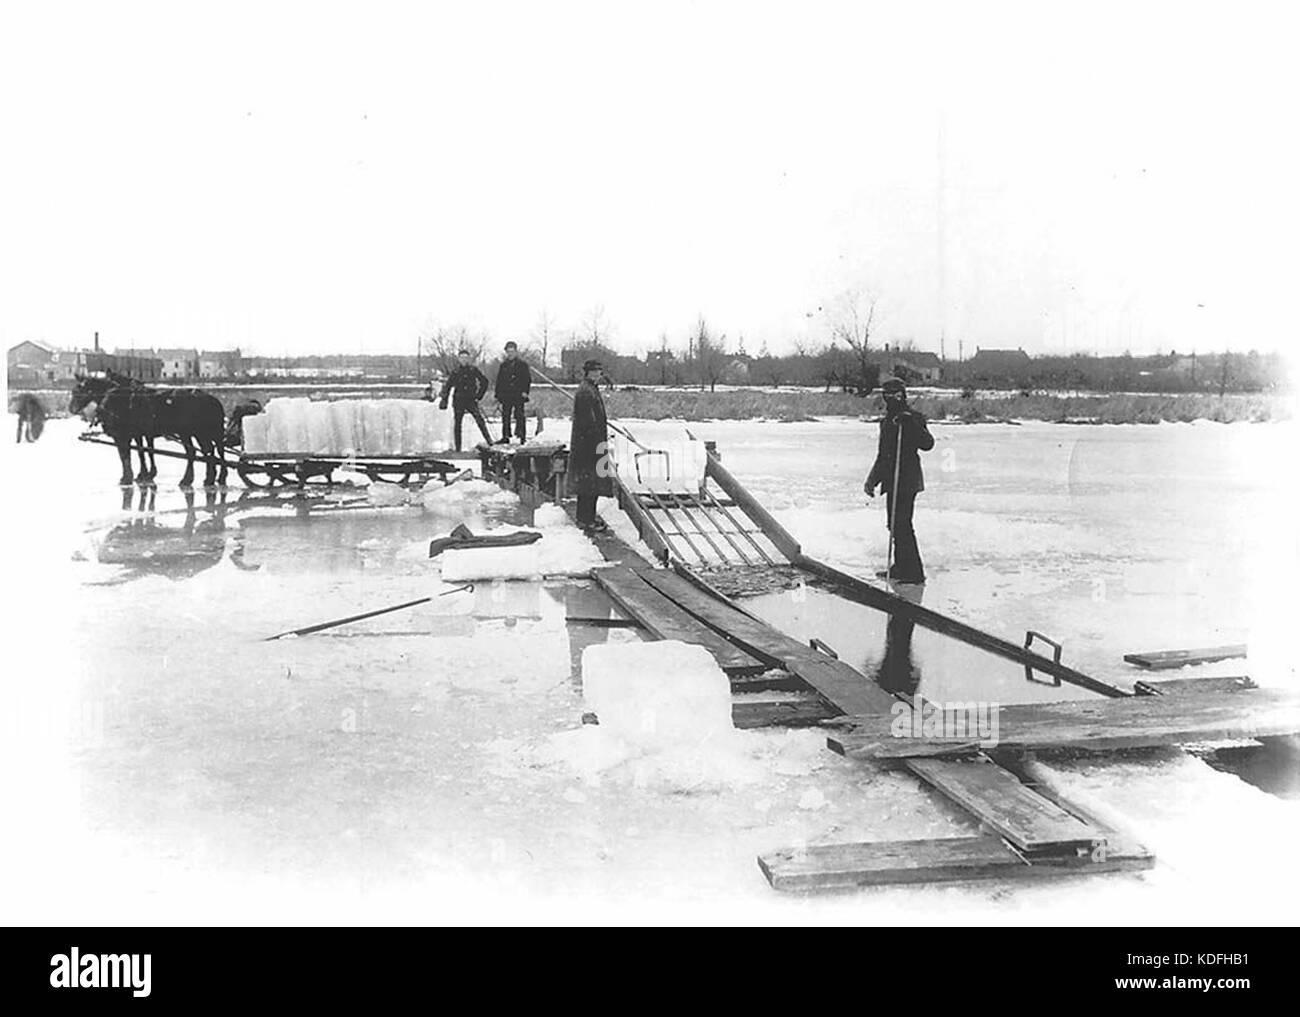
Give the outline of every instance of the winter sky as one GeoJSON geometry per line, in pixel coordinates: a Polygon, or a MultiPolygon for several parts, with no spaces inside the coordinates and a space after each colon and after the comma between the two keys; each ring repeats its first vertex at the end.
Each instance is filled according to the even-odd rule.
{"type": "Polygon", "coordinates": [[[542,3],[7,3],[0,14],[0,338],[81,345],[98,329],[106,345],[188,345],[269,353],[413,351],[417,333],[438,321],[525,339],[545,307],[562,333],[600,306],[624,351],[682,343],[698,315],[752,352],[821,342],[846,290],[876,292],[880,341],[910,340],[923,349],[1023,346],[1029,352],[1285,349],[1296,335],[1290,297],[1299,274],[1294,39],[1282,5],[1070,4],[542,3]]]}

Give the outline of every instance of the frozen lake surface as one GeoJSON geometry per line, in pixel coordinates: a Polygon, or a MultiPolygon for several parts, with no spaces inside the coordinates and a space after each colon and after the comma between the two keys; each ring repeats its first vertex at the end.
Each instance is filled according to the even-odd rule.
{"type": "MultiPolygon", "coordinates": [[[[426,556],[428,540],[464,519],[473,528],[520,519],[508,497],[476,500],[442,510],[345,506],[309,517],[228,494],[224,513],[198,491],[191,520],[169,461],[151,514],[123,509],[112,452],[74,441],[81,422],[53,420],[41,442],[6,452],[8,575],[24,592],[10,603],[5,806],[21,836],[8,839],[5,895],[12,922],[682,921],[1292,921],[1297,807],[1181,752],[1060,766],[1076,788],[1134,824],[1163,862],[1153,873],[1022,887],[906,888],[808,900],[775,895],[754,864],[759,852],[800,843],[966,835],[970,821],[901,777],[840,759],[816,732],[750,732],[706,760],[632,758],[582,724],[576,662],[585,644],[636,638],[625,630],[565,625],[565,616],[608,617],[608,603],[582,580],[492,584],[320,635],[265,643],[271,633],[445,591],[426,556]]],[[[1286,635],[1290,610],[1275,594],[1297,561],[1286,493],[1295,434],[1291,424],[1087,427],[1029,424],[937,427],[915,523],[930,579],[924,603],[1018,641],[1030,627],[1062,641],[1071,666],[1126,685],[1136,674],[1120,658],[1130,651],[1251,641],[1251,674],[1263,684],[1295,683],[1286,635]]],[[[866,505],[860,487],[875,446],[875,425],[839,420],[796,424],[728,422],[691,428],[718,443],[727,465],[817,557],[865,576],[884,565],[883,507],[866,505]]],[[[920,691],[930,699],[969,698],[973,680],[1002,701],[1062,695],[990,656],[958,654],[918,631],[913,648],[920,691]]],[[[812,595],[775,611],[794,635],[818,634],[859,667],[880,661],[883,631],[812,595]]],[[[670,439],[672,424],[634,424],[642,440],[670,439]]],[[[1242,673],[1240,660],[1195,673],[1242,673]]]]}

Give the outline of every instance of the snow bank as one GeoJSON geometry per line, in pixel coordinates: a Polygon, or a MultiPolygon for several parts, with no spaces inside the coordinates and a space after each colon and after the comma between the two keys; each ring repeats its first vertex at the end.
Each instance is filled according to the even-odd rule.
{"type": "Polygon", "coordinates": [[[453,447],[451,430],[452,414],[425,400],[344,400],[325,402],[299,398],[277,398],[269,401],[263,413],[243,418],[244,451],[248,453],[301,453],[336,456],[393,456],[445,451],[453,447]]]}
{"type": "Polygon", "coordinates": [[[584,702],[607,731],[643,748],[651,749],[701,744],[728,737],[732,732],[730,683],[712,656],[703,647],[672,640],[618,645],[598,644],[586,647],[581,660],[584,702]]]}
{"type": "Polygon", "coordinates": [[[425,508],[444,513],[455,513],[463,510],[467,511],[480,504],[515,504],[519,499],[515,493],[503,490],[495,484],[481,479],[467,479],[447,486],[431,483],[422,490],[420,499],[425,508]]]}

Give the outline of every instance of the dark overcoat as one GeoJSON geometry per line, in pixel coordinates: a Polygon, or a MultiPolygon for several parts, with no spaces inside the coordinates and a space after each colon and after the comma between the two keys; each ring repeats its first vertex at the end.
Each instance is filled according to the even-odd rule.
{"type": "Polygon", "coordinates": [[[612,496],[613,488],[610,472],[612,468],[608,458],[608,426],[605,406],[598,387],[585,379],[577,391],[574,404],[571,435],[569,444],[568,485],[574,494],[612,496]]]}
{"type": "Polygon", "coordinates": [[[900,493],[916,493],[924,490],[924,480],[918,450],[927,451],[934,447],[934,439],[928,430],[924,414],[906,407],[901,412],[888,414],[881,420],[877,455],[867,478],[867,486],[879,485],[886,493],[893,489],[896,453],[899,449],[899,435],[901,427],[901,457],[898,468],[900,493]]]}

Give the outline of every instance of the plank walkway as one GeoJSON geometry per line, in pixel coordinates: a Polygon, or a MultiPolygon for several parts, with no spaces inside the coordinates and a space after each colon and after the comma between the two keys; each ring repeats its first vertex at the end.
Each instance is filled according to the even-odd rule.
{"type": "Polygon", "coordinates": [[[1155,651],[1127,654],[1122,657],[1125,661],[1146,669],[1157,670],[1179,668],[1184,666],[1247,657],[1247,647],[1244,643],[1224,646],[1196,649],[1155,651]]]}
{"type": "MultiPolygon", "coordinates": [[[[998,748],[1022,751],[1069,749],[1095,751],[1173,745],[1200,742],[1290,735],[1300,732],[1300,697],[1286,689],[1245,689],[1185,695],[1148,695],[1119,700],[1025,704],[1000,707],[998,723],[998,748]]],[[[975,739],[896,737],[890,731],[892,717],[864,716],[847,732],[830,736],[831,748],[853,758],[888,760],[932,756],[970,755],[979,750],[975,739]]]]}

